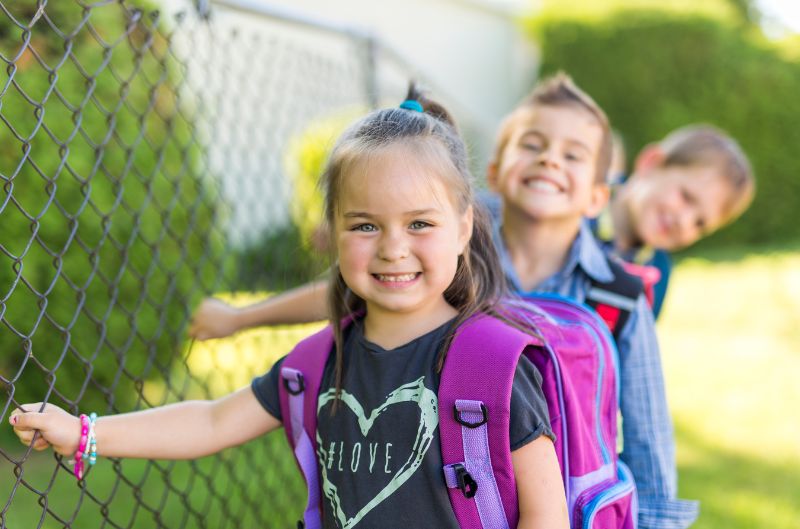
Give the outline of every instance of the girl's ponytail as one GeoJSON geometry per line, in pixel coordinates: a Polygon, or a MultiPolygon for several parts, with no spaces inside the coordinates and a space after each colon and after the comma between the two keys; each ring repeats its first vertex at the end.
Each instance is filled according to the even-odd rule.
{"type": "Polygon", "coordinates": [[[426,97],[423,92],[413,80],[409,86],[406,97],[406,101],[415,101],[419,103],[425,113],[450,126],[454,132],[458,133],[458,129],[455,121],[450,113],[446,110],[444,106],[426,97]]]}

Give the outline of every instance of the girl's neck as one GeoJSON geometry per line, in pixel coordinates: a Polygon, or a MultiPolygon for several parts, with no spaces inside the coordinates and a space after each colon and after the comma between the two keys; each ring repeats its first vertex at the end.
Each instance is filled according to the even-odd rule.
{"type": "Polygon", "coordinates": [[[580,229],[581,218],[573,219],[538,221],[504,212],[503,221],[502,236],[521,287],[525,291],[533,290],[545,280],[560,270],[567,258],[571,247],[580,229]]]}
{"type": "Polygon", "coordinates": [[[636,237],[630,222],[630,198],[631,189],[625,186],[620,186],[612,196],[609,205],[613,227],[613,231],[614,245],[616,249],[623,252],[639,245],[636,237]]]}
{"type": "Polygon", "coordinates": [[[366,339],[387,350],[395,349],[437,328],[457,316],[458,312],[442,298],[442,303],[426,309],[422,309],[411,312],[394,312],[368,306],[366,315],[364,319],[364,335],[366,339]]]}

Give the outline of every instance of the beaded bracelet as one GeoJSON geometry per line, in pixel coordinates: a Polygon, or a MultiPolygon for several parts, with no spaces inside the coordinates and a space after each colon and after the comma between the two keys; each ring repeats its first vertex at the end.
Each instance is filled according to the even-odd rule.
{"type": "Polygon", "coordinates": [[[96,444],[95,425],[97,418],[97,414],[93,411],[89,416],[90,425],[89,423],[88,448],[89,446],[88,454],[84,453],[83,455],[84,459],[88,458],[88,462],[90,466],[94,466],[96,462],[97,455],[96,444]]]}
{"type": "Polygon", "coordinates": [[[83,479],[84,471],[84,466],[83,455],[86,451],[88,442],[90,423],[89,417],[84,414],[80,414],[81,434],[78,447],[74,457],[74,473],[77,479],[79,480],[83,479]]]}

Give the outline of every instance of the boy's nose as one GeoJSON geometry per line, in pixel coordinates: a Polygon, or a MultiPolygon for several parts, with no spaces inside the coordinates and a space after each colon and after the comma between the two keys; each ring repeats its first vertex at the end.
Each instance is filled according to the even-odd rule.
{"type": "Polygon", "coordinates": [[[551,149],[544,149],[539,155],[538,160],[538,164],[545,167],[559,167],[559,162],[558,157],[553,153],[551,149]]]}
{"type": "Polygon", "coordinates": [[[697,215],[689,208],[684,208],[680,213],[677,220],[679,229],[677,234],[681,244],[688,244],[694,241],[690,240],[694,237],[697,230],[697,215]]]}

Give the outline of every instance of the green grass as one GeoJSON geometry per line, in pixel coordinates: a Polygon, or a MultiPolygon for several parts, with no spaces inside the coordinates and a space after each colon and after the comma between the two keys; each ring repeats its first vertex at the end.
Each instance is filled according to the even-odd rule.
{"type": "Polygon", "coordinates": [[[795,405],[800,401],[800,386],[795,382],[800,367],[800,253],[777,251],[735,259],[733,252],[711,254],[709,259],[684,258],[675,270],[664,312],[658,328],[671,407],[676,426],[681,497],[701,499],[701,514],[696,529],[769,527],[773,529],[796,528],[800,517],[800,423],[795,405]]]}
{"type": "Polygon", "coordinates": [[[305,491],[287,444],[280,431],[248,444],[201,460],[180,462],[100,459],[80,487],[68,470],[59,466],[51,452],[33,455],[24,464],[21,484],[10,478],[13,468],[4,461],[0,466],[0,497],[10,497],[11,488],[17,486],[13,499],[2,521],[11,529],[35,529],[43,518],[42,528],[51,529],[68,526],[77,528],[124,527],[140,528],[169,527],[201,528],[294,527],[304,501],[305,491]]]}

